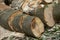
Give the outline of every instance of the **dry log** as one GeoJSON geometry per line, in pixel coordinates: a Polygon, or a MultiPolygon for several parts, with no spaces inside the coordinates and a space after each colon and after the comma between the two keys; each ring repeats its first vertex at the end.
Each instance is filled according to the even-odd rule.
{"type": "Polygon", "coordinates": [[[47,25],[51,27],[54,26],[55,22],[53,16],[53,4],[49,4],[48,7],[47,6],[44,10],[44,19],[47,25]]]}
{"type": "Polygon", "coordinates": [[[41,35],[44,31],[44,25],[39,18],[31,16],[24,14],[18,14],[20,15],[16,14],[18,15],[14,14],[16,15],[15,18],[13,14],[9,19],[11,19],[9,21],[11,25],[11,27],[14,27],[17,31],[18,32],[23,32],[27,34],[28,35],[36,37],[40,37],[41,35]]]}
{"type": "Polygon", "coordinates": [[[37,37],[37,38],[41,36],[41,35],[44,31],[44,25],[41,20],[37,17],[31,16],[24,14],[22,14],[22,12],[17,10],[11,9],[9,10],[7,10],[1,13],[0,18],[0,25],[9,30],[20,32],[26,33],[28,35],[32,36],[37,37]]]}
{"type": "Polygon", "coordinates": [[[36,17],[25,15],[23,15],[22,18],[22,23],[19,24],[22,24],[22,29],[26,34],[37,37],[40,37],[41,35],[44,31],[44,26],[40,19],[36,17]]]}
{"type": "Polygon", "coordinates": [[[14,0],[4,0],[4,3],[9,6],[12,2],[14,0]]]}

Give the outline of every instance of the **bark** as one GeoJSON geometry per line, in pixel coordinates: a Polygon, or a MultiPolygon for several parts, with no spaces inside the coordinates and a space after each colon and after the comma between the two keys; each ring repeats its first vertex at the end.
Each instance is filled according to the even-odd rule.
{"type": "Polygon", "coordinates": [[[10,16],[11,14],[12,16],[12,12],[13,13],[17,10],[9,9],[11,10],[6,10],[6,11],[1,13],[0,18],[0,25],[7,29],[11,30],[8,24],[8,19],[10,16]]]}
{"type": "Polygon", "coordinates": [[[48,7],[47,6],[44,10],[44,19],[47,25],[51,27],[54,26],[55,22],[53,16],[53,4],[49,4],[48,7]]]}

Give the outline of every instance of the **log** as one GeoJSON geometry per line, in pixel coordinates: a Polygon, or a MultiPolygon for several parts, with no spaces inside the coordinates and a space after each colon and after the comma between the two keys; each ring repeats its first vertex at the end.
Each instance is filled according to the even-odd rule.
{"type": "MultiPolygon", "coordinates": [[[[38,9],[35,10],[30,12],[30,13],[27,13],[28,14],[32,16],[36,16],[40,18],[45,25],[47,25],[48,27],[53,27],[55,23],[55,22],[52,16],[52,14],[53,12],[52,12],[52,6],[51,5],[45,8],[40,8],[38,7],[38,9]],[[47,10],[51,10],[47,12],[47,10]],[[49,21],[51,19],[51,21],[49,21]],[[51,22],[51,21],[53,21],[51,22]],[[51,8],[51,9],[50,8],[51,8]],[[51,16],[51,17],[50,16],[51,16]]],[[[26,14],[26,13],[25,14],[26,14]]]]}
{"type": "Polygon", "coordinates": [[[20,19],[19,15],[20,17],[22,13],[21,11],[18,11],[14,13],[9,17],[8,23],[12,30],[17,32],[21,32],[21,30],[19,24],[18,24],[20,20],[20,19]],[[17,17],[18,15],[19,19],[17,17]]]}
{"type": "Polygon", "coordinates": [[[11,10],[7,10],[3,12],[2,13],[0,16],[0,25],[4,27],[4,28],[12,31],[25,33],[27,35],[39,38],[44,31],[44,25],[42,21],[37,17],[31,16],[24,14],[21,13],[23,12],[19,10],[9,9],[11,10]]]}
{"type": "Polygon", "coordinates": [[[30,16],[26,16],[28,17],[24,18],[22,25],[22,28],[26,34],[37,37],[39,38],[44,31],[43,24],[40,19],[39,21],[39,18],[30,16]],[[28,25],[27,26],[27,24],[28,24],[28,25]]]}
{"type": "Polygon", "coordinates": [[[17,11],[17,10],[16,10],[11,9],[7,10],[1,13],[0,16],[0,25],[4,27],[6,29],[11,30],[11,29],[8,24],[8,19],[13,13],[17,11]]]}

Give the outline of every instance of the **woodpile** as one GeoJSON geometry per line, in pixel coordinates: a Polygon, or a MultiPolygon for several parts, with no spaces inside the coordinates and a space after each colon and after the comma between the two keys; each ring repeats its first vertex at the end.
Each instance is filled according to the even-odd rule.
{"type": "Polygon", "coordinates": [[[40,8],[40,7],[35,10],[31,11],[30,13],[25,13],[31,15],[31,16],[36,16],[39,17],[43,21],[44,24],[47,24],[50,27],[54,26],[55,22],[53,18],[53,4],[50,4],[50,5],[49,4],[47,8],[40,8]],[[48,10],[49,10],[49,11],[48,10]],[[48,11],[48,12],[47,12],[48,11]],[[50,21],[49,20],[50,20],[50,21]]]}
{"type": "MultiPolygon", "coordinates": [[[[60,22],[60,14],[59,14],[60,13],[60,10],[59,10],[60,9],[60,1],[58,2],[58,4],[55,4],[55,1],[54,0],[36,0],[36,1],[33,1],[33,0],[25,0],[25,1],[17,2],[20,1],[20,0],[17,1],[17,0],[14,1],[14,0],[12,1],[12,3],[11,3],[11,7],[13,7],[13,8],[8,9],[6,8],[6,9],[3,8],[5,10],[1,12],[0,12],[0,25],[7,29],[12,31],[15,31],[15,32],[21,32],[31,36],[39,38],[43,32],[45,31],[44,29],[45,29],[44,26],[46,26],[50,28],[50,27],[53,27],[55,25],[55,23],[57,23],[60,22]],[[14,5],[14,3],[17,5],[14,5]],[[17,8],[17,10],[15,8],[17,8]],[[15,2],[16,1],[16,2],[15,2]],[[22,4],[21,4],[22,3],[22,4]],[[18,4],[18,5],[17,4],[18,4]],[[18,8],[17,7],[18,7],[18,8]],[[21,9],[20,9],[21,8],[21,9]]],[[[57,3],[57,2],[56,3],[57,3]]]]}

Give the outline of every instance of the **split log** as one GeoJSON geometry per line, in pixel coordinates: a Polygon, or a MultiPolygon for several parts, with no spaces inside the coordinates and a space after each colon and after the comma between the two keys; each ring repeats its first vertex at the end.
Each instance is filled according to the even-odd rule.
{"type": "Polygon", "coordinates": [[[17,14],[16,16],[16,14],[15,13],[15,18],[13,14],[9,19],[10,19],[8,23],[10,23],[10,26],[15,28],[17,32],[20,32],[25,33],[30,36],[36,37],[40,37],[41,35],[44,31],[44,25],[39,18],[31,16],[24,14],[17,14]]]}
{"type": "Polygon", "coordinates": [[[1,13],[0,18],[0,25],[9,30],[12,30],[13,31],[26,33],[27,35],[39,38],[44,31],[44,25],[41,20],[37,17],[31,16],[24,14],[22,14],[22,12],[17,10],[11,9],[10,10],[6,10],[6,11],[1,13]]]}

